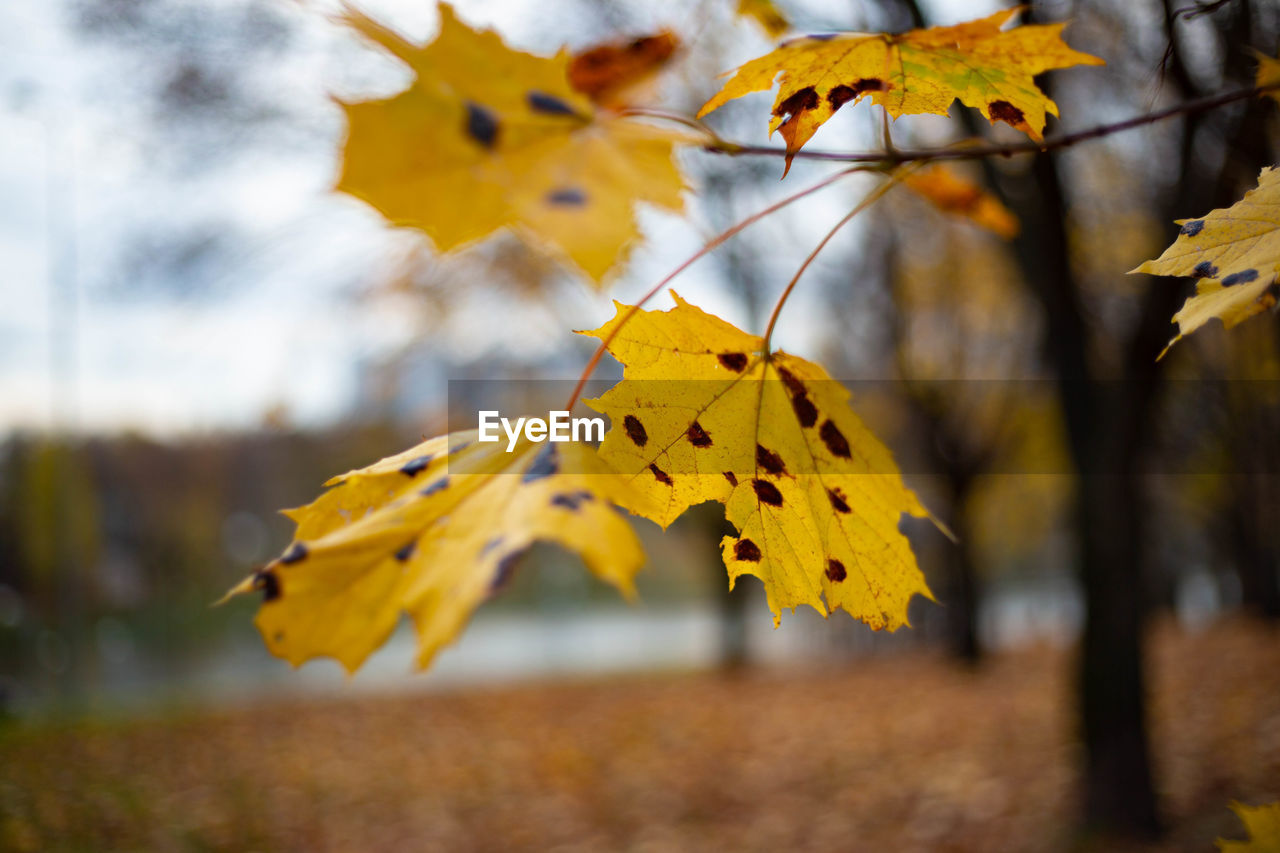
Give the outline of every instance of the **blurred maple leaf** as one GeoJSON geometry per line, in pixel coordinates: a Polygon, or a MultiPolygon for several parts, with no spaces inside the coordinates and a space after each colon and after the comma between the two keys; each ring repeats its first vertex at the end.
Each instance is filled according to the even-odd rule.
{"type": "MultiPolygon", "coordinates": [[[[1280,58],[1274,58],[1255,51],[1254,55],[1258,62],[1255,77],[1255,86],[1259,88],[1280,87],[1280,58]]],[[[1280,90],[1272,88],[1266,93],[1267,97],[1280,101],[1280,90]]]]}
{"type": "Polygon", "coordinates": [[[1280,802],[1254,807],[1232,802],[1231,809],[1239,816],[1250,836],[1249,841],[1233,841],[1219,838],[1215,843],[1221,853],[1280,853],[1280,802]]]}
{"type": "Polygon", "coordinates": [[[643,100],[657,72],[669,62],[679,46],[679,40],[672,32],[663,30],[659,33],[596,46],[574,54],[568,65],[567,78],[573,89],[586,95],[595,103],[611,107],[620,107],[643,100]]]}
{"type": "Polygon", "coordinates": [[[782,352],[763,352],[764,341],[676,297],[676,307],[668,312],[632,310],[617,302],[615,318],[589,335],[609,340],[608,351],[624,365],[624,380],[588,405],[610,416],[613,424],[600,448],[602,459],[632,480],[634,498],[643,504],[623,504],[665,527],[689,507],[708,500],[721,501],[739,534],[722,539],[722,552],[732,584],[746,573],[761,578],[776,625],[782,609],[808,604],[824,615],[841,607],[876,630],[904,626],[908,602],[917,593],[931,597],[906,538],[897,530],[902,514],[929,515],[905,485],[891,455],[848,407],[848,393],[816,364],[782,352]]]}
{"type": "Polygon", "coordinates": [[[903,180],[905,185],[928,200],[941,211],[964,217],[1005,239],[1011,239],[1018,234],[1020,226],[1017,217],[997,199],[981,187],[958,175],[952,170],[942,166],[936,165],[926,169],[908,174],[903,180]]]}
{"type": "Polygon", "coordinates": [[[509,454],[504,443],[476,444],[473,433],[443,435],[367,467],[328,480],[329,490],[307,506],[285,512],[297,525],[295,540],[284,554],[234,587],[227,596],[261,590],[265,597],[255,621],[270,652],[297,666],[314,657],[331,656],[352,673],[390,636],[404,610],[413,618],[418,635],[417,666],[426,668],[438,650],[457,636],[474,610],[500,588],[522,554],[536,541],[548,541],[579,554],[592,572],[630,597],[644,555],[630,525],[614,508],[627,491],[623,479],[600,461],[594,448],[580,443],[534,445],[526,440],[509,454]]]}
{"type": "Polygon", "coordinates": [[[739,0],[736,10],[737,14],[754,20],[770,38],[778,38],[790,29],[790,22],[771,0],[739,0]]]}
{"type": "Polygon", "coordinates": [[[1065,24],[1023,26],[1004,33],[1001,29],[1020,9],[1006,9],[982,19],[953,26],[914,30],[901,35],[844,33],[809,36],[789,40],[768,54],[741,65],[723,88],[698,111],[700,118],[733,99],[771,88],[780,73],[782,82],[771,114],[770,133],[780,130],[786,142],[788,169],[793,156],[842,105],[869,97],[893,116],[926,113],[946,115],[955,99],[977,109],[992,122],[1004,121],[1039,142],[1048,114],[1057,115],[1057,106],[1034,83],[1033,77],[1043,71],[1083,64],[1102,65],[1104,60],[1069,48],[1060,36],[1065,24]]]}
{"type": "Polygon", "coordinates": [[[506,227],[514,228],[532,243],[562,255],[598,284],[639,235],[633,206],[638,199],[675,211],[681,211],[683,180],[672,159],[674,144],[691,140],[690,136],[599,111],[566,83],[567,53],[547,58],[511,50],[494,31],[475,31],[459,21],[448,5],[440,4],[440,32],[434,41],[420,48],[348,6],[340,19],[406,63],[416,74],[411,87],[390,99],[342,104],[350,125],[337,189],[368,202],[394,224],[425,230],[439,250],[447,252],[506,227]]]}
{"type": "Polygon", "coordinates": [[[1229,208],[1216,209],[1200,219],[1179,220],[1179,237],[1156,259],[1147,261],[1129,272],[1171,276],[1190,276],[1197,279],[1197,296],[1190,297],[1173,319],[1179,326],[1179,333],[1169,342],[1169,347],[1217,317],[1229,328],[1275,305],[1277,300],[1276,278],[1280,271],[1280,171],[1266,166],[1260,173],[1258,186],[1229,208]]]}

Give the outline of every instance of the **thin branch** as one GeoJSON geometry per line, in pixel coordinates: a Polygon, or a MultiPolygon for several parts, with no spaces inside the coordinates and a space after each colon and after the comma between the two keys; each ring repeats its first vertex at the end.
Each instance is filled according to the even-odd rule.
{"type": "MultiPolygon", "coordinates": [[[[976,144],[943,148],[850,153],[801,149],[793,154],[796,158],[849,163],[897,164],[918,161],[951,160],[969,160],[1000,156],[1007,157],[1019,154],[1044,152],[1065,148],[1079,143],[1155,123],[1172,117],[1207,111],[1238,101],[1249,99],[1280,88],[1280,83],[1267,86],[1241,89],[1184,102],[1156,112],[1063,135],[1037,143],[1031,141],[1008,144],[976,144]]],[[[755,155],[786,156],[785,148],[774,146],[743,145],[723,142],[706,145],[704,150],[734,156],[755,155]]]]}
{"type": "Polygon", "coordinates": [[[1186,20],[1192,20],[1202,15],[1210,14],[1234,0],[1215,0],[1215,2],[1205,2],[1205,0],[1198,0],[1190,6],[1184,7],[1171,11],[1168,16],[1167,25],[1170,35],[1166,49],[1163,55],[1159,66],[1158,81],[1162,83],[1166,75],[1168,64],[1172,59],[1176,49],[1173,26],[1179,18],[1186,20]]]}
{"type": "Polygon", "coordinates": [[[677,276],[694,263],[735,235],[761,219],[792,203],[808,196],[850,174],[862,171],[870,171],[875,167],[863,166],[854,166],[831,175],[799,192],[786,197],[743,220],[713,238],[694,254],[683,262],[642,296],[603,339],[584,368],[564,408],[565,412],[572,410],[589,378],[606,350],[621,329],[640,309],[650,299],[658,293],[677,276]]]}
{"type": "Polygon", "coordinates": [[[919,166],[908,166],[894,172],[885,183],[877,187],[847,214],[834,225],[805,259],[780,296],[771,314],[763,338],[763,352],[769,353],[771,337],[782,309],[805,271],[837,233],[856,216],[882,197],[891,189],[900,183],[910,171],[919,166]]]}

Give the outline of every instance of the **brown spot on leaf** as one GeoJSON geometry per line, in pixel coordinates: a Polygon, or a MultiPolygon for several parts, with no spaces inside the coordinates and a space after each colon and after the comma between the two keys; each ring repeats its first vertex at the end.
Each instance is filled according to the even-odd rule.
{"type": "Polygon", "coordinates": [[[856,98],[867,92],[888,90],[884,81],[878,78],[862,78],[849,85],[838,85],[829,91],[827,98],[833,112],[837,110],[847,102],[856,98]]]}
{"type": "Polygon", "coordinates": [[[576,115],[574,108],[564,101],[557,97],[537,90],[533,90],[527,93],[526,99],[528,104],[533,111],[550,115],[576,115]]]}
{"type": "Polygon", "coordinates": [[[792,398],[791,402],[797,418],[803,427],[811,427],[817,422],[818,412],[816,407],[808,398],[806,393],[802,393],[792,398]]]}
{"type": "Polygon", "coordinates": [[[1193,268],[1192,277],[1197,278],[1211,278],[1217,275],[1219,271],[1218,268],[1209,261],[1202,261],[1193,268]]]}
{"type": "Polygon", "coordinates": [[[703,448],[711,446],[713,442],[710,437],[696,420],[689,427],[686,433],[686,436],[690,443],[696,447],[703,448]]]}
{"type": "Polygon", "coordinates": [[[785,117],[794,118],[804,112],[814,110],[819,105],[820,100],[814,87],[808,86],[794,92],[775,107],[772,113],[778,117],[785,117]]]}
{"type": "Polygon", "coordinates": [[[759,501],[774,506],[781,506],[783,502],[782,496],[777,487],[771,482],[757,478],[752,481],[753,487],[759,501]]]}
{"type": "Polygon", "coordinates": [[[427,468],[434,457],[428,454],[417,457],[407,462],[399,469],[401,473],[411,477],[414,476],[427,468]]]}
{"type": "Polygon", "coordinates": [[[820,437],[831,453],[835,456],[845,458],[851,458],[850,447],[846,438],[832,420],[828,419],[823,422],[819,433],[820,437]]]}
{"type": "Polygon", "coordinates": [[[1015,127],[1025,123],[1025,116],[1022,110],[1005,100],[996,100],[988,103],[988,112],[992,121],[1003,121],[1015,127]]]}
{"type": "Polygon", "coordinates": [[[1222,286],[1227,287],[1253,281],[1257,279],[1258,273],[1256,269],[1248,269],[1228,275],[1222,279],[1222,286]]]}
{"type": "Polygon", "coordinates": [[[827,99],[833,113],[847,102],[857,97],[857,93],[852,87],[842,84],[834,87],[828,92],[827,99]]]}
{"type": "Polygon", "coordinates": [[[656,465],[656,463],[651,463],[648,467],[658,481],[668,486],[672,486],[673,482],[670,476],[656,465]]]}
{"type": "Polygon", "coordinates": [[[733,472],[729,471],[724,471],[723,475],[733,488],[738,485],[738,481],[736,476],[733,472]]]}
{"type": "Polygon", "coordinates": [[[1181,227],[1180,234],[1187,236],[1196,236],[1202,231],[1205,224],[1203,220],[1194,220],[1184,223],[1181,227]]]}
{"type": "Polygon", "coordinates": [[[806,390],[802,382],[792,374],[789,370],[784,367],[777,367],[776,370],[791,395],[806,393],[806,390]]]}
{"type": "Polygon", "coordinates": [[[425,497],[429,497],[442,491],[448,487],[450,479],[448,474],[431,483],[419,492],[420,496],[425,497]]]}
{"type": "Polygon", "coordinates": [[[571,493],[558,493],[552,497],[550,502],[552,506],[562,507],[573,511],[577,511],[583,503],[588,503],[594,500],[594,496],[591,492],[584,490],[578,490],[571,493]]]}
{"type": "Polygon", "coordinates": [[[851,508],[845,499],[844,493],[838,488],[826,490],[832,507],[838,512],[845,514],[851,512],[851,508]]]}
{"type": "Polygon", "coordinates": [[[778,454],[765,448],[761,445],[757,444],[756,455],[756,463],[758,467],[764,469],[767,473],[777,475],[785,473],[785,464],[778,454]]]}
{"type": "Polygon", "coordinates": [[[522,483],[529,483],[556,474],[558,470],[558,455],[554,445],[548,443],[536,456],[522,477],[522,483]]]}
{"type": "Polygon", "coordinates": [[[816,407],[808,397],[808,390],[802,382],[784,367],[778,367],[777,372],[787,388],[795,414],[803,427],[811,427],[817,422],[818,412],[816,407]]]}
{"type": "Polygon", "coordinates": [[[721,365],[735,372],[740,372],[746,367],[748,359],[745,353],[738,352],[717,354],[717,359],[721,365]]]}
{"type": "Polygon", "coordinates": [[[286,565],[295,564],[305,559],[308,555],[308,550],[302,542],[294,542],[284,555],[279,558],[280,563],[286,565]]]}
{"type": "Polygon", "coordinates": [[[586,195],[582,190],[575,188],[563,188],[552,191],[545,196],[546,200],[550,205],[569,207],[580,207],[586,205],[588,199],[586,195]]]}
{"type": "Polygon", "coordinates": [[[551,498],[550,502],[551,506],[564,508],[573,511],[577,511],[580,506],[579,500],[574,495],[566,493],[558,493],[551,498]]]}
{"type": "Polygon", "coordinates": [[[740,539],[735,543],[734,552],[735,559],[739,561],[754,562],[760,562],[762,555],[760,549],[751,539],[740,539]]]}
{"type": "Polygon", "coordinates": [[[414,554],[416,547],[416,542],[412,540],[396,551],[394,555],[395,559],[400,562],[407,562],[414,554]]]}
{"type": "Polygon", "coordinates": [[[466,102],[467,116],[465,127],[466,134],[472,139],[486,149],[491,149],[496,146],[501,126],[497,116],[487,108],[481,105],[470,101],[466,102]]]}
{"type": "Polygon", "coordinates": [[[633,415],[627,414],[624,419],[624,429],[628,437],[639,447],[644,447],[648,439],[647,432],[640,420],[633,415]]]}
{"type": "Polygon", "coordinates": [[[524,550],[517,550],[501,558],[495,568],[495,572],[490,582],[488,591],[491,595],[497,592],[508,583],[519,563],[520,559],[523,555],[524,550]]]}
{"type": "Polygon", "coordinates": [[[260,589],[263,593],[263,602],[270,602],[280,598],[281,593],[279,580],[275,573],[269,570],[263,570],[256,573],[254,580],[254,585],[256,589],[260,589]]]}
{"type": "Polygon", "coordinates": [[[833,559],[829,559],[825,573],[826,577],[833,582],[841,582],[845,580],[847,576],[846,569],[840,561],[833,559]]]}

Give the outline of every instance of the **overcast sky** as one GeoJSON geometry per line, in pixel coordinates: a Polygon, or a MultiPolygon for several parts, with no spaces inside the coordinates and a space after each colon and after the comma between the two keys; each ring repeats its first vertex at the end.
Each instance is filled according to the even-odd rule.
{"type": "MultiPolygon", "coordinates": [[[[358,369],[408,345],[414,330],[400,312],[351,299],[405,242],[366,206],[328,191],[336,171],[343,124],[328,95],[388,95],[404,85],[404,71],[316,13],[288,0],[172,1],[177,9],[221,8],[229,17],[267,6],[274,29],[259,28],[279,44],[240,53],[234,33],[201,49],[207,62],[242,63],[251,103],[270,117],[226,130],[170,120],[156,94],[186,55],[180,27],[154,45],[84,27],[82,10],[95,4],[62,0],[17,0],[0,6],[0,432],[64,425],[87,431],[131,429],[159,433],[253,426],[268,409],[280,408],[301,425],[317,425],[346,415],[357,396],[358,369]],[[70,369],[58,368],[57,353],[71,354],[70,369]]],[[[613,314],[607,298],[582,287],[540,315],[493,300],[466,304],[437,345],[460,361],[513,345],[507,324],[523,319],[526,338],[514,344],[538,355],[559,344],[571,328],[592,328],[613,314]]],[[[686,219],[653,213],[642,218],[650,236],[609,296],[633,297],[698,247],[710,233],[694,208],[686,219]]],[[[473,24],[494,24],[520,47],[548,52],[560,37],[579,43],[601,36],[603,23],[559,35],[538,2],[458,2],[459,13],[473,24]]],[[[740,323],[741,308],[704,264],[674,285],[687,299],[740,323]]],[[[435,27],[434,5],[420,0],[379,0],[361,6],[420,40],[435,27]]],[[[781,345],[805,355],[826,314],[799,296],[778,336],[781,345]]],[[[628,24],[638,28],[671,25],[686,35],[697,21],[686,3],[638,4],[628,24]]],[[[838,190],[805,210],[815,241],[848,204],[850,193],[838,190]]],[[[862,139],[867,116],[839,116],[819,136],[862,139]]],[[[749,25],[732,39],[737,62],[764,51],[769,45],[749,25]]],[[[803,178],[823,173],[801,167],[786,184],[766,188],[773,197],[798,189],[803,178]]],[[[807,245],[779,256],[779,289],[807,245]]]]}

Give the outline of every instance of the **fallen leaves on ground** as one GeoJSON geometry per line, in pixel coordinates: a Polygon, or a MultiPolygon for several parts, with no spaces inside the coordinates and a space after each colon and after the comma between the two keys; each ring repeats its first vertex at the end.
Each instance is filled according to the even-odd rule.
{"type": "MultiPolygon", "coordinates": [[[[354,850],[777,850],[1010,851],[1082,851],[1075,829],[1078,754],[1072,701],[1073,655],[1044,650],[997,657],[973,674],[925,652],[899,652],[740,674],[651,675],[548,685],[475,689],[450,694],[291,699],[161,718],[78,724],[34,724],[0,731],[0,848],[17,851],[64,849],[341,851],[354,850]]],[[[1280,698],[1274,687],[1280,652],[1272,630],[1237,622],[1192,635],[1160,631],[1152,649],[1153,751],[1170,836],[1142,852],[1210,850],[1215,837],[1242,835],[1229,801],[1267,802],[1280,797],[1280,698]]]]}
{"type": "Polygon", "coordinates": [[[783,352],[764,352],[764,341],[674,296],[677,306],[669,311],[635,311],[617,302],[615,318],[589,335],[609,341],[608,352],[624,365],[624,379],[589,405],[610,417],[613,425],[600,447],[601,458],[628,479],[638,505],[628,507],[665,527],[691,506],[710,500],[721,501],[738,535],[722,539],[722,553],[732,586],[742,574],[761,578],[776,625],[782,610],[808,604],[824,616],[840,608],[878,630],[905,626],[909,600],[916,594],[931,596],[908,542],[897,526],[904,514],[925,517],[928,513],[905,485],[890,452],[849,408],[849,392],[816,364],[783,352]]]}
{"type": "Polygon", "coordinates": [[[1005,122],[1039,142],[1048,114],[1057,115],[1057,105],[1036,86],[1033,78],[1044,71],[1080,65],[1102,65],[1103,59],[1071,49],[1060,37],[1065,24],[1023,26],[1007,31],[1000,30],[1020,9],[1012,7],[982,19],[951,26],[915,30],[902,34],[835,33],[802,37],[786,41],[771,53],[740,66],[726,85],[699,110],[700,118],[733,99],[772,88],[781,74],[780,88],[772,110],[769,132],[780,131],[786,141],[787,164],[821,126],[845,104],[868,97],[894,117],[924,113],[946,115],[955,99],[980,111],[990,122],[1005,122]]]}
{"type": "Polygon", "coordinates": [[[295,539],[284,554],[243,581],[228,596],[261,590],[264,599],[255,621],[270,652],[297,666],[315,657],[334,657],[351,673],[390,636],[404,612],[412,617],[418,636],[417,667],[426,668],[440,648],[456,639],[477,607],[499,590],[533,542],[551,542],[579,555],[593,573],[629,596],[645,556],[631,527],[614,506],[627,490],[621,478],[601,463],[594,448],[580,443],[536,444],[524,440],[509,454],[504,443],[476,443],[474,434],[453,434],[431,439],[407,451],[327,481],[330,489],[309,505],[286,512],[297,524],[295,539]]]}

